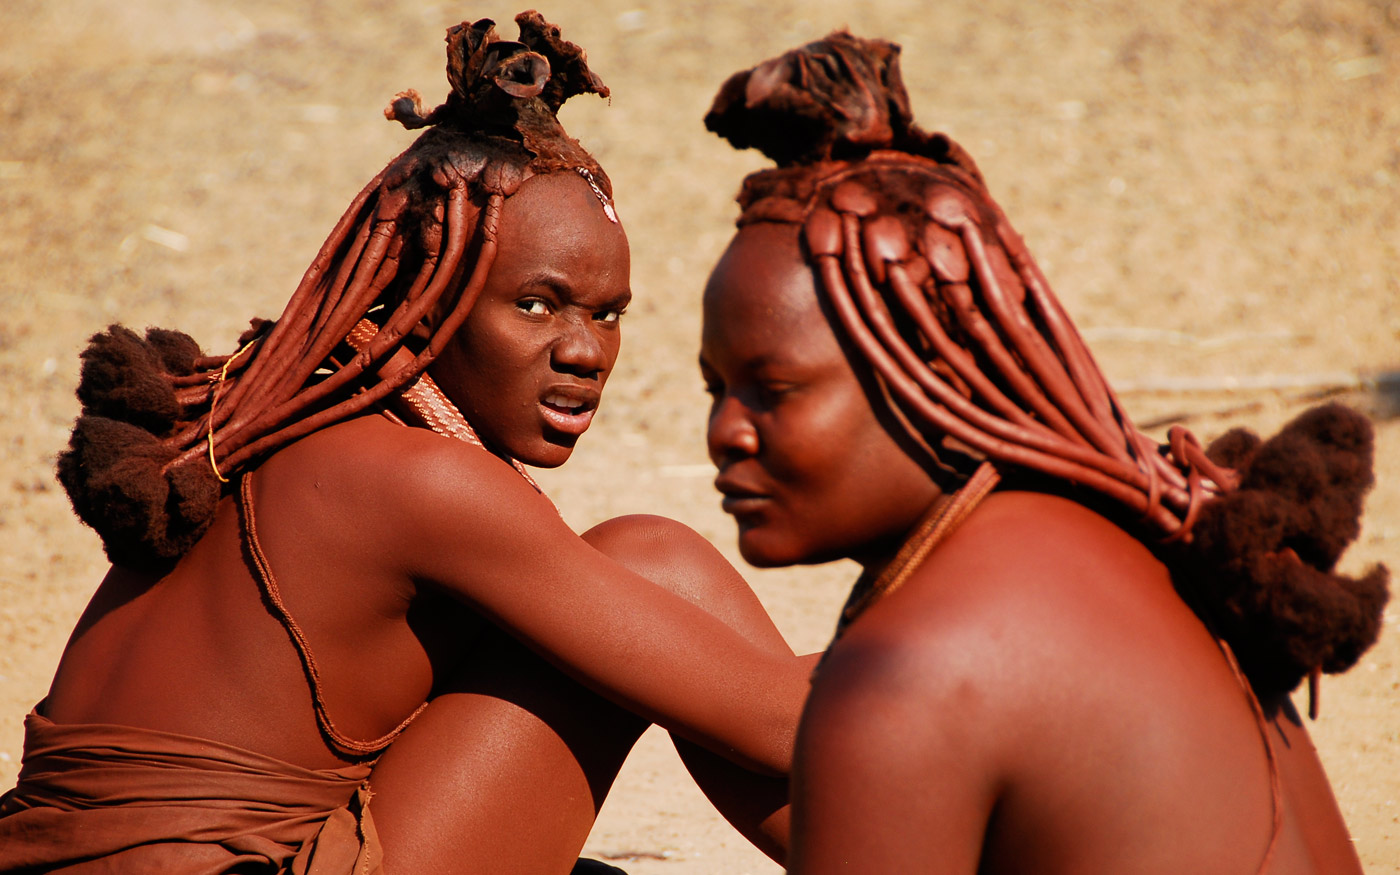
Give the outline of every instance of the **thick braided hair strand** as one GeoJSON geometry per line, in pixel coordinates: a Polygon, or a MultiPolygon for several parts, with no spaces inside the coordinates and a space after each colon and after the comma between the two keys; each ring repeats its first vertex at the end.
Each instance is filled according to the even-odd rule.
{"type": "Polygon", "coordinates": [[[588,67],[585,54],[534,11],[518,15],[519,41],[501,40],[489,19],[453,26],[447,33],[447,73],[452,89],[445,103],[425,115],[417,92],[399,93],[384,114],[408,128],[430,128],[357,194],[320,249],[277,321],[255,320],[232,355],[206,357],[192,339],[179,332],[151,328],[144,337],[118,324],[93,337],[84,353],[78,396],[83,406],[66,451],[58,459],[58,474],[79,517],[101,535],[108,557],[115,563],[151,571],[168,567],[199,539],[209,524],[228,478],[294,440],[375,406],[422,372],[466,319],[493,263],[502,204],[530,175],[565,170],[581,173],[606,203],[612,192],[607,176],[588,153],[564,132],[555,114],[569,96],[610,92],[588,67]],[[359,350],[344,345],[348,332],[367,317],[379,331],[359,350]],[[426,341],[411,334],[438,305],[451,307],[426,341]],[[412,365],[383,378],[379,369],[403,346],[412,354],[412,365]]]}
{"type": "Polygon", "coordinates": [[[758,148],[779,165],[744,179],[739,223],[778,222],[799,225],[805,255],[849,347],[877,374],[898,415],[939,468],[958,471],[986,459],[1002,471],[1068,484],[1080,499],[1122,508],[1122,518],[1167,557],[1183,599],[1231,646],[1257,691],[1291,691],[1308,673],[1345,671],[1375,640],[1387,594],[1388,571],[1378,565],[1357,579],[1333,572],[1337,558],[1358,533],[1362,499],[1372,482],[1370,423],[1353,409],[1334,404],[1307,411],[1268,442],[1236,430],[1206,449],[1183,427],[1172,428],[1165,447],[1135,429],[1024,243],[992,198],[973,159],[949,137],[917,128],[898,68],[899,46],[839,32],[729,78],[705,119],[707,127],[739,148],[758,148]]]}

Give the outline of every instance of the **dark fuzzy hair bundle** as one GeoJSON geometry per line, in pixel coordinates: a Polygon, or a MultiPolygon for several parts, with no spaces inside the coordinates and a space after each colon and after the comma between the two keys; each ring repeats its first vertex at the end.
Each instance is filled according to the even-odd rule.
{"type": "Polygon", "coordinates": [[[1363,498],[1372,484],[1372,427],[1362,414],[1336,403],[1307,410],[1266,442],[1239,428],[1213,442],[1207,453],[1242,474],[1240,489],[1206,503],[1193,530],[1193,541],[1172,564],[1179,591],[1211,627],[1231,645],[1245,672],[1260,692],[1290,692],[1314,667],[1331,674],[1348,670],[1377,639],[1387,598],[1388,570],[1376,564],[1356,578],[1333,571],[1344,549],[1359,533],[1363,498]]]}
{"type": "Polygon", "coordinates": [[[122,325],[112,325],[107,331],[93,336],[83,354],[78,396],[83,408],[71,435],[68,449],[58,457],[57,473],[79,517],[102,535],[104,548],[111,562],[154,571],[174,561],[199,539],[210,524],[221,486],[208,465],[171,466],[179,451],[162,441],[184,425],[172,378],[191,375],[201,354],[198,345],[184,333],[155,328],[148,330],[144,338],[122,325]]]}

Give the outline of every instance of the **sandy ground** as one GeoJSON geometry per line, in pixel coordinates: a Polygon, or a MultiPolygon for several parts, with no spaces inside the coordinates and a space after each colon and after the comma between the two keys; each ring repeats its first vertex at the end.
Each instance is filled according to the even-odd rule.
{"type": "MultiPolygon", "coordinates": [[[[1400,369],[1400,2],[1389,0],[1187,0],[1018,3],[1014,0],[710,3],[603,0],[542,10],[587,50],[615,97],[567,107],[565,121],[611,172],[634,251],[636,302],[627,320],[623,359],[595,428],[568,466],[542,479],[578,528],[620,512],[660,512],[687,521],[732,554],[733,533],[714,500],[701,438],[705,405],[694,363],[700,286],[729,233],[738,179],[761,162],[703,132],[699,119],[724,76],[839,26],[899,41],[918,118],[968,146],[1140,422],[1180,417],[1207,437],[1239,422],[1273,429],[1314,394],[1400,369]]],[[[75,521],[50,472],[75,412],[76,355],[85,337],[111,321],[184,328],[213,350],[227,349],[250,315],[274,316],[350,196],[412,137],[379,115],[390,94],[409,86],[442,97],[442,29],[464,18],[510,19],[518,9],[493,0],[473,7],[363,0],[6,0],[0,15],[0,456],[0,788],[18,771],[22,713],[44,693],[68,631],[105,568],[96,537],[75,521]]],[[[1381,643],[1348,675],[1325,682],[1323,715],[1313,731],[1369,872],[1400,872],[1400,607],[1389,610],[1381,643]]],[[[722,823],[684,777],[663,736],[650,733],[630,761],[587,847],[638,873],[776,873],[777,869],[722,823]]],[[[853,571],[841,566],[750,575],[756,589],[797,648],[821,647],[853,571]]],[[[1348,567],[1395,559],[1400,542],[1400,426],[1392,393],[1342,392],[1377,416],[1379,484],[1348,567]]]]}

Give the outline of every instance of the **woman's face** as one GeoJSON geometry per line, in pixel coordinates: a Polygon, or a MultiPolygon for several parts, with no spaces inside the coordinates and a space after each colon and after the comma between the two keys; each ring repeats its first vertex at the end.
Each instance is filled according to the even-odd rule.
{"type": "Polygon", "coordinates": [[[879,561],[895,548],[940,492],[923,468],[901,449],[881,423],[817,299],[813,274],[801,257],[796,225],[760,223],[746,226],[737,234],[710,276],[704,295],[701,370],[712,398],[708,429],[708,451],[719,472],[716,480],[724,510],[737,520],[741,555],[756,567],[814,563],[848,556],[863,562],[879,561]]]}
{"type": "Polygon", "coordinates": [[[623,228],[608,219],[602,205],[584,179],[572,173],[562,172],[531,177],[503,205],[499,225],[498,250],[480,296],[462,326],[429,368],[433,377],[488,444],[529,465],[554,468],[568,459],[579,436],[589,427],[620,347],[620,317],[630,300],[630,254],[623,228]]]}

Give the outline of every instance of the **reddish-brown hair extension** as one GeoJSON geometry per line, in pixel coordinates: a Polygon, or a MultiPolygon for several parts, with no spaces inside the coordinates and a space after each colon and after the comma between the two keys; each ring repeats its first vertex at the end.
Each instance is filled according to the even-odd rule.
{"type": "Polygon", "coordinates": [[[840,332],[874,374],[938,469],[967,472],[972,461],[991,460],[1002,472],[1056,481],[1096,506],[1106,499],[1149,541],[1164,542],[1184,598],[1231,646],[1259,690],[1290,690],[1311,670],[1341,671],[1351,666],[1378,634],[1388,575],[1379,565],[1357,580],[1332,573],[1338,555],[1357,533],[1362,497],[1371,484],[1371,429],[1362,415],[1336,404],[1307,412],[1266,444],[1236,432],[1208,451],[1179,426],[1162,447],[1134,427],[1027,249],[996,203],[971,157],[946,135],[925,133],[914,124],[898,68],[899,46],[839,32],[729,78],[704,121],[738,148],[757,147],[779,164],[743,181],[740,224],[780,222],[800,225],[803,247],[840,332]]]}
{"type": "Polygon", "coordinates": [[[384,112],[389,119],[426,131],[360,191],[322,246],[282,314],[275,322],[256,320],[232,355],[207,357],[187,335],[152,328],[144,338],[119,325],[95,336],[85,352],[78,395],[84,406],[66,451],[59,457],[58,474],[80,518],[99,532],[112,562],[157,571],[180,557],[207,529],[228,477],[298,438],[379,404],[424,370],[466,318],[493,263],[501,205],[530,175],[565,170],[582,174],[605,201],[612,195],[607,176],[587,152],[564,132],[555,115],[566,99],[577,94],[609,95],[606,86],[587,66],[585,54],[534,11],[518,15],[519,42],[498,39],[490,19],[453,26],[447,33],[447,73],[452,89],[445,103],[425,115],[417,92],[401,92],[384,112]],[[359,352],[344,346],[346,335],[364,317],[380,326],[373,340],[359,352]],[[403,345],[415,355],[411,366],[384,380],[378,369],[403,345]],[[435,310],[447,313],[427,340],[410,335],[435,310]]]}

